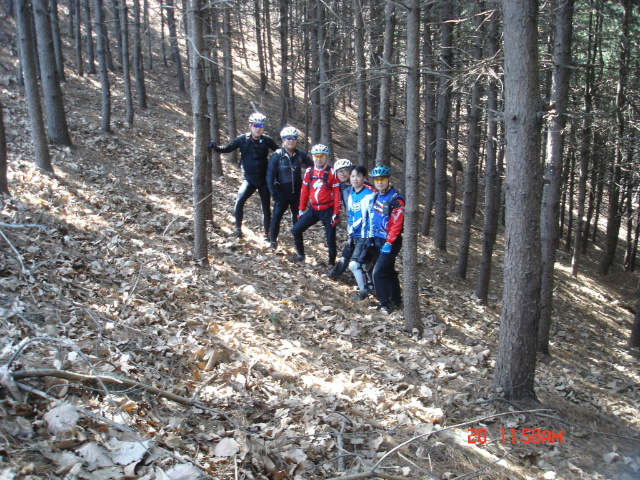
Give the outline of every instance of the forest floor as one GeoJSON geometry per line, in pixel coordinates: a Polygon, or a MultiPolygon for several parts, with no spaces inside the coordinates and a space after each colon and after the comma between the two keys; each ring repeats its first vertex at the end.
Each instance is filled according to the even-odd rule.
{"type": "MultiPolygon", "coordinates": [[[[17,84],[9,34],[4,30],[0,52],[0,84],[9,151],[9,196],[0,210],[0,358],[3,373],[0,400],[0,478],[105,478],[184,479],[206,474],[215,479],[260,478],[321,479],[374,471],[389,478],[488,479],[640,479],[640,378],[637,353],[627,347],[636,299],[637,274],[622,271],[618,262],[607,278],[595,274],[599,248],[591,247],[576,278],[570,276],[570,257],[559,250],[550,358],[537,358],[535,403],[518,404],[496,399],[491,387],[500,321],[502,238],[498,241],[489,306],[480,305],[473,297],[481,241],[482,212],[476,218],[468,280],[454,277],[460,218],[450,213],[448,252],[435,251],[430,238],[420,238],[420,303],[426,328],[423,337],[405,335],[402,313],[380,316],[373,301],[350,300],[356,289],[353,279],[329,280],[321,228],[306,233],[307,261],[302,265],[287,260],[293,249],[286,219],[278,252],[273,253],[262,239],[257,195],[247,203],[244,239],[228,239],[233,227],[233,205],[240,178],[239,170],[225,161],[225,176],[214,179],[214,226],[209,226],[210,269],[202,269],[192,262],[191,125],[188,96],[177,92],[171,69],[157,61],[147,74],[148,110],[137,109],[133,127],[125,125],[121,79],[113,79],[113,135],[100,132],[100,87],[96,76],[78,77],[68,68],[64,92],[74,149],[51,146],[55,175],[45,175],[34,167],[26,99],[17,84]],[[531,429],[530,443],[521,429],[531,429]]],[[[250,100],[267,112],[277,112],[273,81],[266,95],[256,95],[249,75],[238,75],[238,109],[242,118],[251,109],[250,100]]],[[[348,112],[336,121],[356,117],[348,112]]],[[[355,143],[345,135],[340,144],[355,143]]]]}

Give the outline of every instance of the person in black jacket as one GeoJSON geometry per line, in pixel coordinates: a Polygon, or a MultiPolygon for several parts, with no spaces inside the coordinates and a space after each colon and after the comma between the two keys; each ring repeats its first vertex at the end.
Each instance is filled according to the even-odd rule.
{"type": "Polygon", "coordinates": [[[269,231],[271,220],[270,195],[266,180],[269,150],[277,151],[278,147],[272,138],[264,134],[266,116],[256,111],[249,118],[249,132],[239,136],[228,145],[223,147],[219,146],[214,142],[208,143],[208,147],[220,153],[228,153],[240,148],[240,163],[243,174],[243,180],[237,195],[234,211],[236,229],[230,236],[242,238],[242,225],[244,213],[244,204],[257,189],[260,196],[263,218],[263,237],[269,241],[269,231]]]}
{"type": "Polygon", "coordinates": [[[270,226],[270,249],[277,250],[277,242],[281,221],[288,208],[290,209],[292,225],[297,222],[298,214],[298,207],[302,182],[302,170],[312,166],[313,162],[306,152],[297,149],[298,131],[293,127],[284,127],[280,133],[283,143],[283,147],[275,151],[269,160],[267,172],[267,184],[274,203],[273,214],[270,226]]]}

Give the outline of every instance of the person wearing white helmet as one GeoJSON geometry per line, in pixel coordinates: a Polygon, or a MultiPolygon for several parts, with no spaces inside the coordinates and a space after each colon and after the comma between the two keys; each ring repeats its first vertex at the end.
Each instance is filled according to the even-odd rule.
{"type": "Polygon", "coordinates": [[[347,203],[346,203],[350,192],[349,191],[351,187],[350,178],[350,172],[352,165],[353,167],[352,163],[349,159],[343,158],[336,160],[333,166],[334,171],[339,179],[340,181],[340,190],[342,203],[344,208],[346,209],[347,203]]]}
{"type": "Polygon", "coordinates": [[[312,147],[311,152],[314,162],[314,166],[308,168],[305,173],[302,185],[299,206],[299,219],[292,229],[297,255],[293,258],[297,261],[304,261],[305,256],[304,252],[303,233],[310,227],[319,222],[323,222],[328,248],[329,257],[328,261],[329,265],[335,265],[337,251],[336,242],[336,227],[339,222],[340,202],[339,180],[328,163],[329,148],[321,143],[312,147]]]}
{"type": "Polygon", "coordinates": [[[230,234],[241,239],[242,236],[242,227],[244,212],[244,205],[257,189],[260,196],[263,220],[263,237],[269,241],[269,231],[271,220],[271,214],[270,195],[266,180],[269,150],[277,150],[278,146],[273,139],[264,133],[266,117],[263,113],[255,112],[249,116],[249,132],[239,136],[226,146],[220,147],[214,142],[209,142],[208,147],[219,153],[228,153],[240,148],[240,163],[243,174],[243,180],[237,195],[234,209],[235,225],[235,231],[230,234]]]}
{"type": "Polygon", "coordinates": [[[267,172],[267,185],[274,201],[273,214],[270,226],[270,249],[277,250],[277,241],[279,234],[281,221],[288,208],[291,210],[291,220],[293,226],[298,220],[298,208],[302,183],[302,170],[314,164],[306,152],[297,149],[298,135],[297,128],[286,126],[280,133],[284,145],[275,151],[269,161],[267,172]]]}

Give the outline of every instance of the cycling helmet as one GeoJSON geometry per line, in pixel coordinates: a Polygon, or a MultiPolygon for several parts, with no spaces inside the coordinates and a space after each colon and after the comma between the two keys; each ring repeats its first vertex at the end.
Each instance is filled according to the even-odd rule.
{"type": "Polygon", "coordinates": [[[283,140],[286,137],[294,137],[297,139],[298,136],[298,132],[296,128],[292,127],[285,127],[281,130],[280,135],[283,140]]]}
{"type": "Polygon", "coordinates": [[[256,113],[251,114],[248,120],[249,124],[263,124],[265,123],[267,119],[265,115],[259,112],[254,112],[256,113]]]}
{"type": "Polygon", "coordinates": [[[377,165],[371,172],[371,178],[390,177],[391,175],[391,170],[388,166],[384,165],[377,165]]]}
{"type": "Polygon", "coordinates": [[[329,155],[329,149],[326,145],[322,144],[317,144],[312,147],[311,152],[312,155],[321,154],[329,155]]]}
{"type": "Polygon", "coordinates": [[[335,172],[336,171],[337,171],[344,168],[348,168],[352,167],[352,163],[349,159],[341,158],[343,159],[338,159],[335,163],[333,167],[335,172]]]}

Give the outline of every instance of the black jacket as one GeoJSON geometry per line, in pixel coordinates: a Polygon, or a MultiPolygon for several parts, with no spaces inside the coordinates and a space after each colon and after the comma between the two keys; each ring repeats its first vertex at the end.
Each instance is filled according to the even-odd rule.
{"type": "Polygon", "coordinates": [[[269,160],[267,172],[267,183],[271,194],[274,199],[277,199],[279,191],[287,191],[293,193],[300,191],[302,183],[302,170],[313,165],[313,162],[307,154],[303,151],[295,149],[291,157],[283,148],[276,150],[269,160]]]}
{"type": "Polygon", "coordinates": [[[269,150],[277,150],[278,146],[272,138],[263,134],[257,141],[252,138],[250,132],[239,136],[228,145],[223,147],[219,146],[214,147],[215,151],[221,153],[228,153],[240,148],[241,159],[240,160],[244,176],[249,177],[265,177],[267,170],[269,150]]]}

